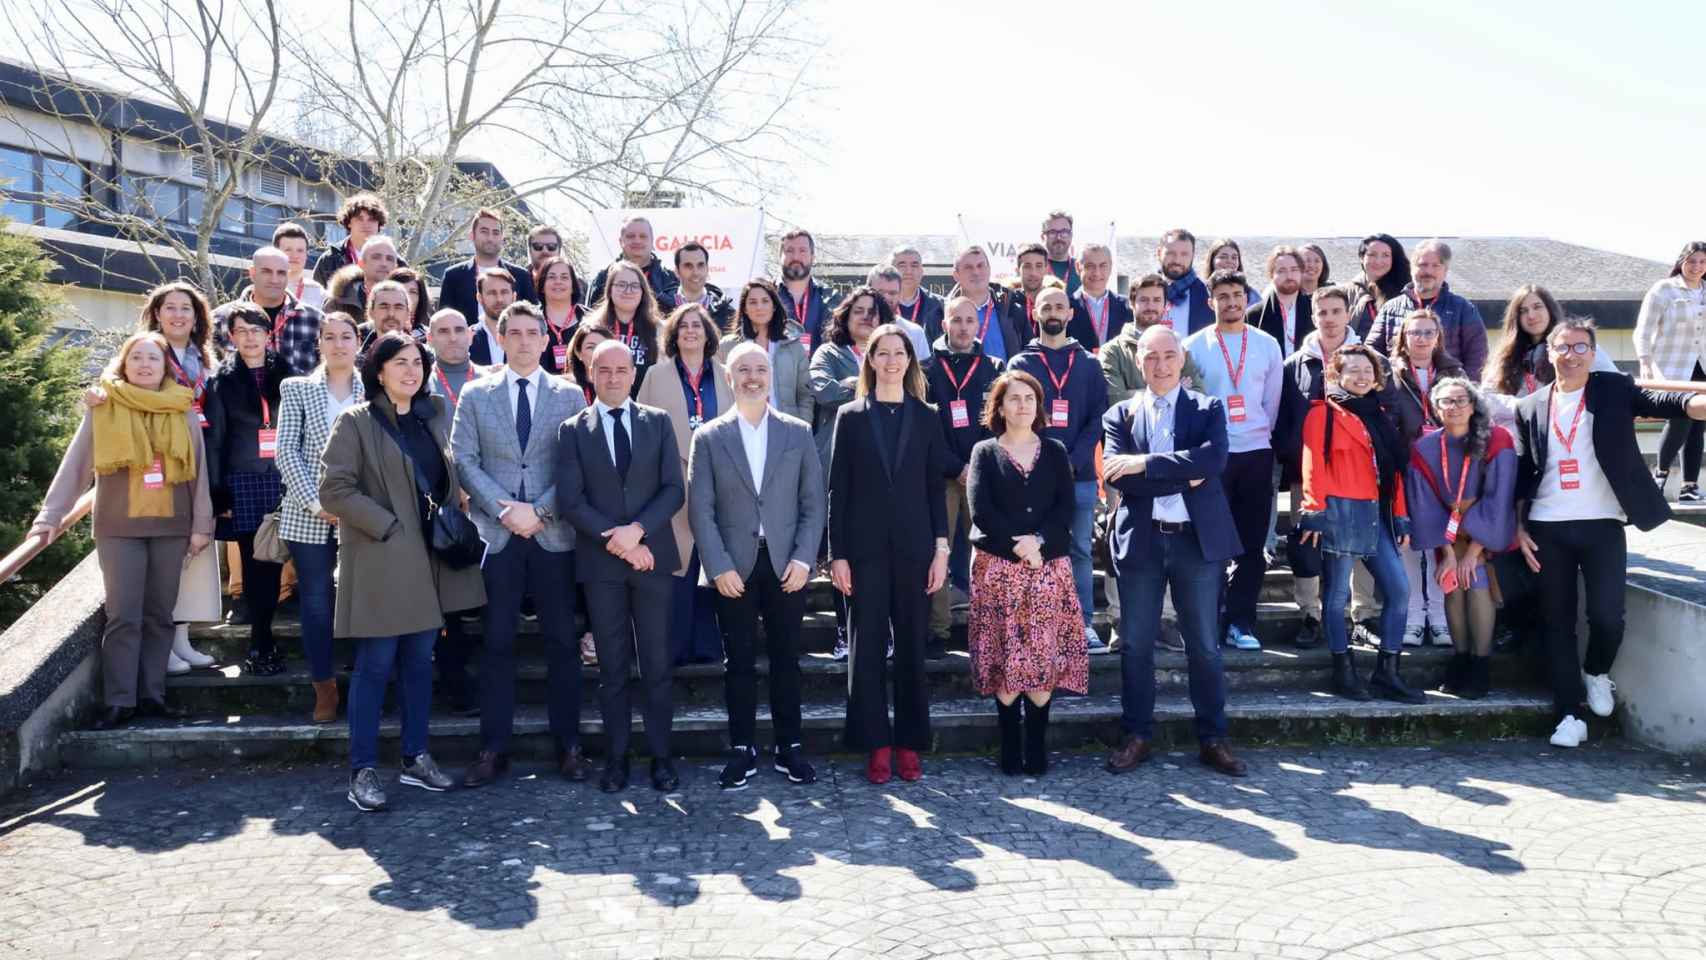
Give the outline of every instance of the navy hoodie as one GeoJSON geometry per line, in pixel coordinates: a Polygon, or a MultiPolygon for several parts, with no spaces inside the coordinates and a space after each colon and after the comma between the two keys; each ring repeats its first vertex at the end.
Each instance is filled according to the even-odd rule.
{"type": "Polygon", "coordinates": [[[979,342],[973,341],[972,351],[963,354],[950,351],[945,335],[934,342],[934,362],[926,370],[929,402],[937,408],[953,462],[950,476],[956,479],[969,463],[973,446],[992,435],[980,422],[988,390],[1003,368],[1001,361],[984,355],[979,342]],[[966,402],[967,424],[963,427],[955,427],[952,416],[952,404],[957,398],[966,402]],[[962,384],[956,389],[956,380],[962,384]]]}
{"type": "Polygon", "coordinates": [[[1068,449],[1076,481],[1093,481],[1097,479],[1095,469],[1095,450],[1101,438],[1101,420],[1107,408],[1107,386],[1099,360],[1075,340],[1070,338],[1059,348],[1045,348],[1039,339],[1032,339],[1021,353],[1010,362],[1009,369],[1021,370],[1035,377],[1043,388],[1043,413],[1051,424],[1044,434],[1060,441],[1068,449]],[[1065,427],[1053,425],[1054,400],[1063,396],[1068,402],[1068,418],[1065,427]],[[1056,377],[1064,378],[1061,387],[1056,389],[1056,377]]]}

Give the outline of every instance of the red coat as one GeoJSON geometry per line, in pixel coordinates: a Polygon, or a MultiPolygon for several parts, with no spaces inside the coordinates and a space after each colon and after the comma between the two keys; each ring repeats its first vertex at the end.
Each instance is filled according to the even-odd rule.
{"type": "MultiPolygon", "coordinates": [[[[1304,420],[1302,458],[1302,510],[1306,512],[1324,512],[1328,496],[1356,500],[1378,501],[1379,483],[1376,474],[1376,460],[1369,433],[1358,416],[1326,400],[1317,400],[1304,420]],[[1328,416],[1335,417],[1332,454],[1330,460],[1325,455],[1325,428],[1328,416]]],[[[1395,492],[1392,513],[1394,517],[1408,517],[1402,472],[1406,464],[1393,464],[1395,492]]]]}

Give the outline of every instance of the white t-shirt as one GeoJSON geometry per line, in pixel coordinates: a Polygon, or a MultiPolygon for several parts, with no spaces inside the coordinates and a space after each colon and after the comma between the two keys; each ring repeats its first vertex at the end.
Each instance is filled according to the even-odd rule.
{"type": "MultiPolygon", "coordinates": [[[[1530,506],[1529,519],[1536,521],[1555,521],[1613,519],[1622,521],[1627,519],[1597,459],[1592,442],[1594,415],[1582,406],[1586,391],[1579,389],[1574,391],[1553,390],[1551,401],[1551,416],[1559,431],[1568,437],[1579,407],[1582,415],[1572,445],[1568,448],[1555,432],[1550,434],[1547,446],[1547,459],[1535,498],[1530,506]],[[1574,475],[1579,485],[1574,489],[1564,490],[1560,463],[1574,459],[1577,469],[1574,475]]],[[[1543,429],[1554,431],[1552,424],[1544,424],[1543,429]]]]}

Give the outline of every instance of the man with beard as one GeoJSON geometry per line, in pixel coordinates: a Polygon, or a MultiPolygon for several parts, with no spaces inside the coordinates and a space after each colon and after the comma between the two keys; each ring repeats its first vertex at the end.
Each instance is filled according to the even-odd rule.
{"type": "Polygon", "coordinates": [[[1057,278],[1046,280],[1035,307],[1040,332],[1009,365],[1035,377],[1042,387],[1042,407],[1049,421],[1046,435],[1060,441],[1068,451],[1073,468],[1075,503],[1070,549],[1076,592],[1081,606],[1089,653],[1105,653],[1109,649],[1093,628],[1093,578],[1091,545],[1098,494],[1095,451],[1101,439],[1102,417],[1107,407],[1107,387],[1099,361],[1066,333],[1072,311],[1064,287],[1057,278]]]}
{"type": "Polygon", "coordinates": [[[482,272],[475,280],[480,312],[480,321],[475,327],[470,354],[474,362],[483,366],[501,365],[506,362],[503,337],[498,328],[498,319],[509,305],[517,300],[511,274],[500,268],[491,268],[482,272]]]}
{"type": "Polygon", "coordinates": [[[1429,309],[1439,316],[1441,346],[1462,364],[1471,382],[1479,382],[1488,354],[1487,329],[1479,310],[1471,301],[1451,291],[1446,280],[1452,257],[1451,247],[1442,240],[1428,239],[1417,246],[1412,263],[1412,282],[1398,295],[1388,299],[1371,325],[1366,342],[1383,356],[1387,355],[1407,315],[1418,309],[1429,309]]]}
{"type": "Polygon", "coordinates": [[[927,342],[932,344],[945,333],[944,300],[922,286],[925,273],[921,252],[915,247],[903,244],[890,252],[889,263],[901,276],[901,287],[895,304],[897,317],[902,317],[924,329],[927,342]]]}
{"type": "MultiPolygon", "coordinates": [[[[622,225],[619,235],[621,258],[636,266],[644,275],[655,296],[661,314],[666,314],[678,305],[680,280],[677,275],[664,266],[654,252],[654,232],[649,220],[643,217],[632,217],[622,225]]],[[[589,308],[596,306],[604,300],[609,269],[607,265],[597,273],[593,281],[587,304],[589,308]]]]}
{"type": "Polygon", "coordinates": [[[978,339],[986,356],[1005,361],[1018,353],[1028,338],[1026,334],[1025,308],[1014,291],[989,282],[990,266],[987,254],[981,246],[969,245],[961,250],[956,258],[953,273],[956,285],[948,297],[962,295],[972,301],[978,317],[978,339]]]}
{"type": "Polygon", "coordinates": [[[1166,324],[1184,337],[1215,323],[1215,313],[1207,287],[1194,271],[1195,236],[1184,228],[1175,228],[1162,235],[1156,251],[1156,259],[1162,275],[1168,282],[1166,324]]]}
{"type": "MultiPolygon", "coordinates": [[[[561,232],[553,225],[546,224],[533,227],[528,234],[529,272],[536,271],[541,263],[550,258],[558,255],[562,250],[561,232]]],[[[543,294],[539,292],[542,299],[543,294]]]]}
{"type": "Polygon", "coordinates": [[[474,254],[467,260],[450,266],[444,273],[438,304],[440,308],[455,309],[466,317],[477,317],[477,298],[476,279],[485,269],[502,267],[512,275],[515,299],[527,301],[536,300],[531,277],[526,267],[508,262],[501,257],[504,234],[502,217],[498,211],[484,208],[476,213],[470,228],[470,240],[474,254]]]}
{"type": "Polygon", "coordinates": [[[1217,315],[1216,325],[1194,333],[1184,341],[1186,351],[1205,374],[1201,392],[1220,398],[1225,408],[1229,450],[1222,480],[1242,548],[1231,569],[1223,601],[1222,629],[1227,643],[1241,650],[1261,650],[1255,631],[1258,600],[1266,567],[1265,549],[1275,489],[1272,434],[1281,395],[1283,361],[1278,341],[1245,323],[1248,285],[1242,273],[1222,270],[1212,274],[1209,283],[1217,315]]]}
{"type": "Polygon", "coordinates": [[[1042,224],[1040,237],[1046,249],[1049,271],[1062,282],[1069,298],[1075,297],[1081,285],[1081,278],[1072,257],[1074,223],[1071,215],[1063,210],[1049,212],[1042,224]]]}
{"type": "Polygon", "coordinates": [[[820,343],[824,320],[840,301],[840,295],[811,276],[815,260],[815,240],[809,232],[802,229],[795,229],[783,234],[780,243],[782,280],[778,285],[789,319],[801,333],[801,341],[809,353],[820,343]]]}
{"type": "Polygon", "coordinates": [[[1031,243],[1020,248],[1016,258],[1019,294],[1023,296],[1024,322],[1020,334],[1027,341],[1037,335],[1034,308],[1036,297],[1040,293],[1044,281],[1050,274],[1047,248],[1038,243],[1031,243]]]}
{"type": "Polygon", "coordinates": [[[1275,338],[1286,357],[1296,351],[1314,328],[1310,298],[1300,295],[1302,278],[1302,257],[1299,251],[1287,245],[1278,245],[1269,253],[1265,265],[1272,284],[1267,294],[1246,312],[1246,322],[1275,338]]]}
{"type": "Polygon", "coordinates": [[[1129,306],[1108,289],[1113,273],[1112,250],[1104,243],[1087,244],[1080,254],[1078,264],[1083,286],[1072,298],[1073,315],[1067,333],[1088,350],[1095,351],[1119,333],[1131,320],[1129,306]]]}

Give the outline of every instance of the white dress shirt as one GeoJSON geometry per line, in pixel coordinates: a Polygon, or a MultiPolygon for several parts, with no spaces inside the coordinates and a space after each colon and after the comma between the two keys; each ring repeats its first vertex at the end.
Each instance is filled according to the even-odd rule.
{"type": "MultiPolygon", "coordinates": [[[[751,475],[754,488],[763,497],[763,477],[767,456],[769,410],[767,406],[757,425],[752,425],[745,416],[736,411],[735,418],[738,423],[743,447],[751,475]]],[[[758,535],[764,537],[763,521],[760,520],[758,535]]]]}
{"type": "MultiPolygon", "coordinates": [[[[1146,389],[1142,395],[1141,411],[1146,418],[1150,454],[1175,453],[1175,426],[1181,389],[1177,383],[1172,390],[1159,397],[1146,389]]],[[[1190,517],[1181,494],[1174,494],[1154,498],[1152,504],[1152,516],[1154,520],[1175,523],[1189,522],[1190,517]]]]}
{"type": "Polygon", "coordinates": [[[614,442],[614,419],[611,415],[612,409],[623,409],[623,425],[630,438],[631,450],[634,436],[634,405],[630,399],[625,399],[619,408],[612,408],[604,404],[602,400],[595,400],[594,406],[599,415],[612,465],[616,466],[616,456],[614,442]]]}
{"type": "Polygon", "coordinates": [[[506,365],[504,375],[513,417],[518,413],[520,390],[518,382],[525,379],[529,383],[528,398],[530,413],[537,411],[545,375],[543,368],[537,368],[526,377],[521,377],[506,365]]]}
{"type": "Polygon", "coordinates": [[[503,364],[507,358],[502,345],[501,337],[497,331],[495,323],[486,323],[483,314],[483,307],[481,307],[482,316],[479,322],[481,328],[485,330],[490,363],[495,364],[503,364]]]}

